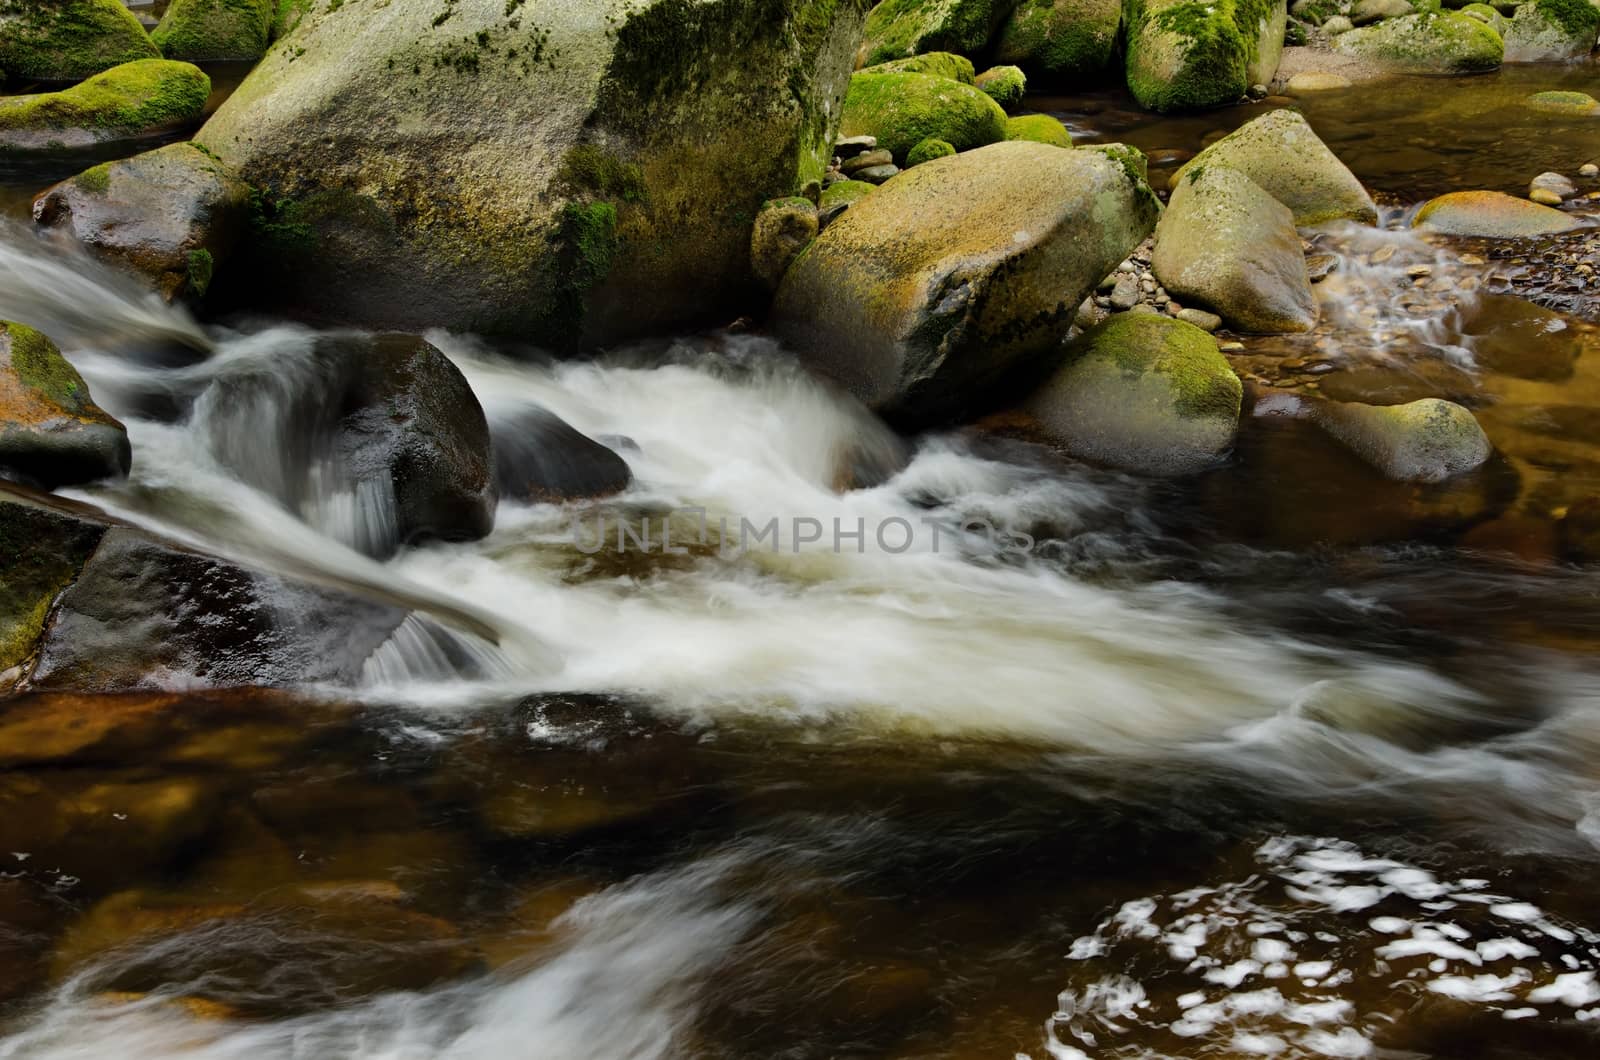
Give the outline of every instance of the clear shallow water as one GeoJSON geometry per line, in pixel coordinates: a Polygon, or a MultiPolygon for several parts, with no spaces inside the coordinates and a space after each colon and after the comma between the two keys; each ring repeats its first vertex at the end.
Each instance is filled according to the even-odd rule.
{"type": "Polygon", "coordinates": [[[1404,235],[1329,233],[1342,260],[1321,349],[1248,348],[1239,364],[1279,385],[1378,396],[1436,387],[1477,406],[1504,457],[1492,472],[1438,492],[1391,487],[1294,426],[1252,422],[1232,466],[1188,484],[1153,484],[1073,464],[1028,443],[970,431],[898,440],[756,335],[713,335],[647,344],[580,365],[506,360],[468,336],[430,336],[464,371],[493,419],[535,402],[625,452],[636,485],[598,510],[506,505],[486,542],[418,549],[381,564],[348,547],[361,497],[293,511],[239,479],[229,447],[248,410],[207,400],[218,379],[292,371],[314,334],[275,322],[205,330],[84,267],[12,239],[0,248],[0,313],[47,325],[134,437],[132,481],[72,495],[229,557],[408,600],[475,647],[478,677],[460,675],[412,631],[396,635],[349,688],[23,699],[1,711],[0,1057],[269,1058],[734,1057],[1593,1056],[1600,1032],[1592,880],[1600,850],[1600,579],[1554,560],[1560,513],[1596,488],[1587,420],[1529,410],[1594,409],[1590,333],[1574,318],[1536,319],[1477,295],[1412,314],[1396,293],[1406,266],[1475,269],[1404,235]],[[692,509],[757,523],[803,517],[869,531],[862,547],[814,543],[729,554],[695,540],[686,555],[587,545],[592,525],[692,509]],[[199,366],[151,360],[174,341],[216,345],[199,366]],[[881,484],[840,492],[852,469],[904,460],[881,484]],[[872,532],[895,519],[924,531],[903,551],[872,532]],[[1035,540],[1026,556],[968,525],[976,521],[1035,540]]]}

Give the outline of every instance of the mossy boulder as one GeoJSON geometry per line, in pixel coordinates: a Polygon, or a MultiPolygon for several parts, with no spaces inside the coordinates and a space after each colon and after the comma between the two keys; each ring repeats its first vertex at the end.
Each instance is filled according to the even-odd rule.
{"type": "Polygon", "coordinates": [[[857,66],[862,67],[932,51],[946,51],[970,55],[982,52],[1008,13],[1015,0],[884,0],[871,11],[866,23],[864,39],[858,52],[857,66]]]}
{"type": "Polygon", "coordinates": [[[1567,61],[1587,56],[1600,38],[1600,7],[1588,0],[1528,0],[1519,6],[1503,31],[1505,61],[1518,63],[1567,61]]]}
{"type": "Polygon", "coordinates": [[[1130,0],[1126,16],[1127,38],[1126,78],[1128,87],[1142,107],[1162,112],[1202,109],[1236,102],[1255,84],[1269,84],[1281,60],[1287,17],[1285,0],[1130,0]]]}
{"type": "Polygon", "coordinates": [[[930,138],[919,143],[908,155],[906,162],[908,168],[958,153],[954,147],[945,141],[930,138]]]}
{"type": "Polygon", "coordinates": [[[48,337],[20,323],[0,321],[0,477],[19,479],[49,489],[127,475],[132,459],[126,428],[94,403],[86,383],[48,337]]]}
{"type": "Polygon", "coordinates": [[[1019,66],[1040,85],[1063,88],[1096,86],[1120,73],[1119,33],[1123,15],[1123,0],[1022,0],[1004,26],[996,43],[995,56],[1000,62],[1019,66]]]}
{"type": "Polygon", "coordinates": [[[215,272],[230,257],[247,225],[249,188],[204,151],[189,143],[177,143],[124,160],[98,166],[43,193],[33,205],[35,223],[55,234],[75,240],[99,258],[141,276],[168,301],[205,296],[215,272]]]}
{"type": "Polygon", "coordinates": [[[876,137],[880,149],[888,150],[902,162],[916,145],[929,138],[945,140],[960,152],[1004,140],[1007,117],[1003,109],[978,88],[931,75],[910,73],[879,74],[858,73],[851,78],[841,121],[841,134],[848,136],[870,135],[876,137]]]}
{"type": "MultiPolygon", "coordinates": [[[[23,492],[0,486],[0,676],[32,657],[56,597],[76,578],[106,530],[103,524],[77,518],[67,508],[58,509],[23,492]]],[[[0,677],[0,691],[13,683],[0,677]]]]}
{"type": "Polygon", "coordinates": [[[738,316],[763,299],[749,256],[751,226],[762,201],[799,192],[826,172],[843,95],[868,5],[866,0],[454,0],[450,4],[348,2],[310,7],[195,138],[260,192],[243,272],[252,279],[254,300],[277,298],[274,308],[385,329],[457,328],[517,336],[555,348],[583,347],[738,316]]]}
{"type": "Polygon", "coordinates": [[[1559,210],[1495,191],[1463,191],[1440,196],[1424,204],[1413,220],[1413,227],[1454,235],[1500,238],[1518,238],[1554,234],[1570,231],[1582,225],[1578,219],[1559,210]]]}
{"type": "Polygon", "coordinates": [[[971,60],[963,56],[948,52],[931,52],[877,64],[857,72],[870,73],[920,73],[955,80],[968,85],[976,85],[976,70],[971,60]]]}
{"type": "Polygon", "coordinates": [[[1008,141],[918,166],[866,197],[826,229],[788,271],[774,307],[774,328],[812,367],[840,382],[866,404],[900,421],[923,423],[949,420],[980,410],[1018,375],[1035,371],[1060,343],[1085,296],[1151,231],[1160,207],[1153,194],[1129,167],[1095,151],[1067,151],[1036,143],[1008,141]]]}
{"type": "Polygon", "coordinates": [[[1180,181],[1157,228],[1151,266],[1158,280],[1179,302],[1194,303],[1214,311],[1237,330],[1260,333],[1293,333],[1311,330],[1319,316],[1292,213],[1241,172],[1222,166],[1192,168],[1180,181]]]}
{"type": "Polygon", "coordinates": [[[118,0],[0,0],[0,70],[16,81],[75,82],[124,63],[160,57],[160,53],[137,18],[118,0]]]}
{"type": "Polygon", "coordinates": [[[1342,34],[1332,43],[1335,51],[1369,60],[1395,72],[1444,74],[1484,72],[1499,68],[1505,56],[1505,44],[1497,33],[1479,20],[1454,12],[1428,11],[1417,14],[1388,20],[1342,34]]]}
{"type": "Polygon", "coordinates": [[[1314,402],[1309,416],[1312,422],[1387,477],[1401,482],[1440,483],[1481,466],[1492,456],[1493,447],[1471,411],[1457,404],[1436,398],[1392,406],[1337,402],[1314,402]]]}
{"type": "Polygon", "coordinates": [[[201,117],[210,92],[210,80],[200,69],[188,63],[151,59],[121,65],[61,91],[43,94],[0,97],[0,151],[30,151],[80,147],[141,136],[193,122],[201,117]]]}
{"type": "Polygon", "coordinates": [[[1231,447],[1238,429],[1243,386],[1209,334],[1190,324],[1152,313],[1126,313],[1115,316],[1078,337],[1068,346],[1063,365],[1027,402],[1026,408],[1050,439],[1080,458],[1122,469],[1159,476],[1187,475],[1215,465],[1231,447]]]}
{"type": "Polygon", "coordinates": [[[1070,132],[1058,119],[1046,114],[1029,114],[1012,118],[1007,122],[1005,139],[1009,141],[1028,141],[1066,148],[1072,147],[1073,143],[1070,132]]]}
{"type": "Polygon", "coordinates": [[[278,10],[277,0],[172,0],[161,22],[151,34],[151,38],[167,58],[196,62],[226,60],[257,61],[265,54],[278,10]]]}
{"type": "Polygon", "coordinates": [[[1221,165],[1243,173],[1293,212],[1296,225],[1309,226],[1341,218],[1375,224],[1378,215],[1375,203],[1361,183],[1316,134],[1304,117],[1294,110],[1276,110],[1251,121],[1201,152],[1174,175],[1171,186],[1176,190],[1187,172],[1221,165]]]}
{"type": "Polygon", "coordinates": [[[983,91],[1003,107],[1009,110],[1019,106],[1026,94],[1027,83],[1025,75],[1021,69],[1015,66],[1000,66],[986,70],[976,78],[976,87],[983,91]]]}
{"type": "Polygon", "coordinates": [[[800,197],[788,197],[771,201],[763,205],[753,228],[751,251],[753,267],[758,278],[771,290],[776,290],[790,264],[818,234],[818,207],[808,200],[800,197]]]}
{"type": "Polygon", "coordinates": [[[1485,3],[1470,3],[1459,9],[1463,15],[1477,19],[1490,27],[1504,39],[1510,26],[1510,20],[1503,15],[1494,7],[1485,3]]]}
{"type": "Polygon", "coordinates": [[[1585,93],[1573,91],[1546,91],[1529,95],[1524,102],[1529,108],[1547,113],[1565,115],[1584,115],[1600,113],[1600,101],[1585,93]]]}
{"type": "Polygon", "coordinates": [[[819,207],[824,210],[843,204],[852,204],[877,190],[877,186],[867,182],[846,180],[837,182],[824,189],[819,207]]]}

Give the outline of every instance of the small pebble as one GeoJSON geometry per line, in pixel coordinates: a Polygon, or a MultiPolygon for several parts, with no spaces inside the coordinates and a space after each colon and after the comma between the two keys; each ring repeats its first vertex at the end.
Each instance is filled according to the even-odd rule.
{"type": "Polygon", "coordinates": [[[1600,165],[1593,163],[1587,163],[1580,167],[1579,172],[1580,176],[1587,178],[1594,178],[1600,175],[1600,165]]]}

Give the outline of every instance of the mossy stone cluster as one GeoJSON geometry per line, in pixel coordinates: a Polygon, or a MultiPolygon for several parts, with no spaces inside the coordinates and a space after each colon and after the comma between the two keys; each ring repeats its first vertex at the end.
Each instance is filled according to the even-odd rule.
{"type": "Polygon", "coordinates": [[[69,82],[87,78],[118,65],[142,59],[158,58],[160,53],[137,18],[118,0],[0,0],[0,70],[14,81],[69,82]]]}
{"type": "Polygon", "coordinates": [[[1005,140],[1007,114],[993,99],[975,87],[923,73],[862,73],[852,76],[844,107],[840,131],[846,136],[869,135],[877,138],[879,148],[890,151],[898,161],[906,161],[910,151],[925,140],[936,139],[949,143],[959,152],[1005,140]]]}
{"type": "Polygon", "coordinates": [[[995,42],[995,56],[1000,62],[1019,66],[1038,83],[1056,88],[1087,87],[1101,82],[1120,68],[1119,34],[1123,15],[1123,0],[1022,0],[1005,24],[995,42]]]}
{"type": "Polygon", "coordinates": [[[241,60],[257,61],[265,54],[278,10],[277,0],[172,0],[161,22],[150,36],[167,58],[194,61],[241,60]]]}
{"type": "Polygon", "coordinates": [[[0,144],[16,148],[82,145],[181,124],[200,118],[210,93],[210,79],[192,64],[151,58],[121,65],[59,92],[0,98],[0,144]]]}
{"type": "Polygon", "coordinates": [[[1007,123],[1005,139],[1009,141],[1028,141],[1066,148],[1074,146],[1069,130],[1057,119],[1047,114],[1029,114],[1010,118],[1007,123]]]}
{"type": "Polygon", "coordinates": [[[1281,57],[1287,16],[1284,0],[1129,0],[1126,17],[1128,49],[1126,67],[1127,85],[1142,107],[1163,112],[1203,109],[1238,101],[1253,84],[1268,82],[1281,57]]]}
{"type": "Polygon", "coordinates": [[[864,42],[858,54],[858,66],[867,66],[932,51],[947,51],[970,55],[982,52],[1011,10],[1014,0],[885,0],[873,9],[867,20],[864,42]]]}

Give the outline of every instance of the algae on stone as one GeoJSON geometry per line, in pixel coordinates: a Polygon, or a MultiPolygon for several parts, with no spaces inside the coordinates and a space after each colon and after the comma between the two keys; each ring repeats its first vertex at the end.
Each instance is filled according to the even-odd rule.
{"type": "Polygon", "coordinates": [[[1575,217],[1556,209],[1495,191],[1463,191],[1439,196],[1425,204],[1412,221],[1413,227],[1450,234],[1500,238],[1514,238],[1563,233],[1581,227],[1581,222],[1575,217]]]}
{"type": "Polygon", "coordinates": [[[130,467],[131,453],[125,427],[95,404],[83,379],[46,336],[20,323],[0,321],[0,472],[51,488],[125,475],[130,467]]]}

